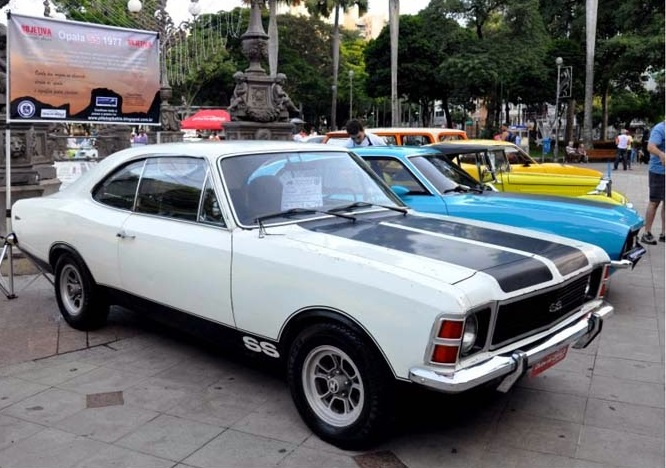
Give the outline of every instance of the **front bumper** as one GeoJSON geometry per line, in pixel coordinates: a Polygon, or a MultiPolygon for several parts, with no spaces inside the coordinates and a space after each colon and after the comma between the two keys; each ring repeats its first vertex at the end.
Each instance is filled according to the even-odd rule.
{"type": "Polygon", "coordinates": [[[640,244],[637,241],[635,247],[630,250],[623,255],[622,260],[616,261],[611,261],[611,267],[614,269],[622,269],[629,268],[633,269],[641,258],[647,253],[646,249],[640,244]]]}
{"type": "Polygon", "coordinates": [[[500,391],[506,392],[533,366],[545,357],[563,347],[571,345],[575,348],[584,348],[590,344],[600,332],[605,318],[613,313],[613,306],[601,300],[595,300],[585,305],[588,309],[584,316],[528,348],[515,350],[509,354],[497,355],[485,362],[445,374],[435,372],[432,368],[419,366],[411,368],[409,372],[409,379],[418,384],[446,393],[457,393],[462,392],[499,378],[504,377],[497,388],[500,391]]]}

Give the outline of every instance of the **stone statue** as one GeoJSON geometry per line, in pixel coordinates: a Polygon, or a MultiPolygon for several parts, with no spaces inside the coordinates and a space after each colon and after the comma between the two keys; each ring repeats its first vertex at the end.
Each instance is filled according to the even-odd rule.
{"type": "Polygon", "coordinates": [[[16,135],[12,134],[10,138],[10,153],[11,159],[17,160],[25,157],[26,153],[26,145],[22,135],[16,135]]]}
{"type": "Polygon", "coordinates": [[[63,159],[67,159],[67,140],[69,133],[68,126],[64,123],[51,123],[47,129],[46,156],[48,158],[63,159]]]}
{"type": "Polygon", "coordinates": [[[238,71],[232,75],[236,83],[233,96],[229,105],[228,110],[229,112],[241,110],[245,109],[247,105],[247,93],[248,89],[247,80],[245,76],[242,72],[238,71]]]}
{"type": "Polygon", "coordinates": [[[286,80],[286,75],[282,73],[278,73],[275,78],[275,82],[272,86],[272,96],[273,104],[278,111],[282,114],[285,110],[287,113],[287,118],[289,112],[299,112],[299,110],[293,103],[282,87],[286,80]]]}
{"type": "Polygon", "coordinates": [[[180,123],[177,116],[176,111],[174,107],[167,103],[163,102],[161,106],[160,113],[160,120],[163,131],[175,132],[180,130],[180,123]]]}

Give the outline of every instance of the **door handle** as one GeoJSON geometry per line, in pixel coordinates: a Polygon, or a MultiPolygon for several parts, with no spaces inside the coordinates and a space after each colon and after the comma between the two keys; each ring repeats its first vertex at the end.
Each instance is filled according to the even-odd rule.
{"type": "Polygon", "coordinates": [[[127,235],[125,231],[123,230],[122,230],[116,234],[116,237],[123,239],[133,239],[137,236],[131,235],[127,235]]]}

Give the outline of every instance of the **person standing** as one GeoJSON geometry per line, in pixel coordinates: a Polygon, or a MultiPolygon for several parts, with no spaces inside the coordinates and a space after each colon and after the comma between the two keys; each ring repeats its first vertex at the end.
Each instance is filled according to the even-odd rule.
{"type": "Polygon", "coordinates": [[[644,233],[641,238],[641,241],[650,245],[656,245],[657,241],[651,232],[653,223],[656,216],[657,210],[661,204],[660,217],[661,215],[661,233],[659,236],[659,242],[665,242],[665,211],[664,202],[665,180],[665,153],[664,120],[658,124],[654,126],[650,134],[647,148],[650,154],[650,159],[648,165],[649,187],[649,203],[646,211],[644,233]]]}
{"type": "Polygon", "coordinates": [[[617,148],[617,152],[616,157],[614,163],[614,170],[618,170],[619,162],[622,161],[623,166],[623,170],[627,170],[628,167],[627,152],[629,146],[630,138],[626,129],[622,129],[620,134],[616,137],[615,141],[617,148]]]}
{"type": "Polygon", "coordinates": [[[363,126],[359,120],[355,119],[350,119],[346,125],[346,130],[350,138],[345,144],[345,147],[349,148],[367,146],[386,146],[385,140],[369,132],[365,131],[363,126]]]}

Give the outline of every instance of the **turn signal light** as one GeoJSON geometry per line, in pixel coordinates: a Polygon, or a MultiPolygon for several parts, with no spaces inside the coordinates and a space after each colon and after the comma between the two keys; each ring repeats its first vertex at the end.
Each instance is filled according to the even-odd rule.
{"type": "Polygon", "coordinates": [[[439,345],[435,345],[433,351],[432,356],[432,360],[434,363],[445,364],[456,364],[459,348],[458,346],[439,345]]]}
{"type": "Polygon", "coordinates": [[[463,332],[463,321],[442,320],[439,331],[437,337],[444,339],[461,339],[463,332]]]}

